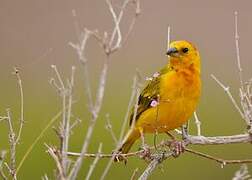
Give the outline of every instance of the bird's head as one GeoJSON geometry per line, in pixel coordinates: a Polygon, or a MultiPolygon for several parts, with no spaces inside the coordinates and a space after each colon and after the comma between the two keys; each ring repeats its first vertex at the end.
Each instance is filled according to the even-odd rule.
{"type": "Polygon", "coordinates": [[[166,53],[170,58],[169,58],[171,66],[175,67],[176,68],[187,68],[193,66],[199,70],[200,70],[200,56],[198,51],[195,46],[191,43],[187,41],[174,41],[170,43],[169,48],[166,53]]]}

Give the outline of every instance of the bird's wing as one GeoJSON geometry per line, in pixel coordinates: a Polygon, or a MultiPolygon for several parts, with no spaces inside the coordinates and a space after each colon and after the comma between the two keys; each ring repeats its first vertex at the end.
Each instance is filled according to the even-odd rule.
{"type": "MultiPolygon", "coordinates": [[[[155,106],[155,105],[158,101],[158,97],[160,90],[160,84],[161,76],[169,71],[169,66],[168,66],[153,74],[154,75],[150,78],[148,78],[149,81],[138,98],[138,107],[137,109],[135,121],[137,121],[142,113],[148,109],[155,106]]],[[[134,118],[134,107],[130,116],[130,122],[129,120],[130,127],[132,123],[134,118]]]]}

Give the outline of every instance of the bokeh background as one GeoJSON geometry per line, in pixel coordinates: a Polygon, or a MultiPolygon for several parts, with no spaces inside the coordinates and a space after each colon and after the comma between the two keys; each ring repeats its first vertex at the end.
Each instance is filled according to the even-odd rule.
{"type": "MultiPolygon", "coordinates": [[[[238,10],[239,18],[240,48],[244,79],[249,79],[252,75],[251,71],[252,13],[251,8],[252,2],[248,0],[240,1],[231,0],[209,1],[192,0],[182,1],[147,1],[141,0],[141,7],[142,12],[125,47],[112,56],[110,64],[105,96],[101,114],[95,129],[89,149],[90,152],[96,152],[99,142],[103,143],[103,152],[110,153],[114,147],[112,139],[105,127],[106,122],[105,115],[109,112],[114,131],[119,135],[120,129],[130,96],[132,80],[137,67],[144,76],[149,76],[165,64],[168,59],[165,55],[167,26],[171,25],[171,40],[186,39],[196,44],[200,51],[202,59],[202,70],[203,92],[200,104],[197,111],[202,123],[203,134],[211,136],[241,133],[245,131],[245,125],[228,98],[220,87],[211,79],[210,74],[214,74],[230,87],[235,99],[239,100],[238,93],[239,83],[237,69],[234,35],[234,11],[238,10]]],[[[17,160],[19,161],[29,146],[45,127],[49,121],[60,109],[60,98],[48,82],[53,75],[50,65],[55,63],[64,77],[69,77],[72,64],[77,67],[77,74],[74,98],[77,102],[74,106],[74,114],[82,119],[82,123],[74,129],[71,139],[71,151],[79,151],[85,134],[89,119],[87,108],[81,65],[77,62],[77,56],[73,49],[69,47],[68,42],[77,40],[73,21],[77,20],[81,28],[97,29],[101,32],[106,31],[110,33],[114,23],[104,0],[75,0],[71,1],[61,0],[52,0],[35,1],[31,0],[17,1],[0,0],[0,85],[0,115],[4,115],[6,108],[11,108],[15,126],[18,125],[19,109],[20,104],[18,87],[15,78],[12,74],[13,66],[19,67],[22,76],[25,100],[25,117],[26,123],[24,127],[21,142],[17,148],[17,160]],[[72,15],[73,8],[78,15],[75,20],[72,15]]],[[[231,179],[240,165],[231,165],[221,168],[219,164],[186,153],[177,159],[169,159],[162,164],[163,170],[157,168],[150,179],[231,179]]],[[[18,175],[22,179],[39,179],[46,173],[49,177],[53,177],[54,162],[45,151],[44,143],[51,144],[58,144],[54,131],[50,128],[36,146],[22,167],[18,175]]],[[[210,154],[228,159],[251,158],[252,145],[227,145],[225,146],[217,146],[191,147],[210,154]]],[[[91,40],[87,46],[87,55],[93,92],[97,86],[97,79],[105,57],[99,46],[91,40]]],[[[127,164],[119,163],[113,165],[106,179],[129,179],[136,166],[141,172],[147,164],[137,158],[130,158],[127,164]]],[[[8,148],[7,124],[0,122],[0,150],[8,148]]],[[[121,24],[122,31],[125,33],[129,24],[134,12],[133,8],[128,8],[121,24]]],[[[107,163],[107,159],[101,159],[91,179],[99,179],[107,163]]],[[[79,179],[83,179],[92,159],[85,159],[79,179]]],[[[112,0],[115,6],[119,7],[123,0],[112,0]]],[[[191,120],[191,133],[195,133],[194,124],[191,120]]],[[[149,143],[153,143],[153,137],[148,135],[149,143]]],[[[158,139],[166,138],[161,134],[158,139]]],[[[136,144],[133,149],[140,147],[136,144]]],[[[248,166],[251,171],[252,166],[248,166]]]]}

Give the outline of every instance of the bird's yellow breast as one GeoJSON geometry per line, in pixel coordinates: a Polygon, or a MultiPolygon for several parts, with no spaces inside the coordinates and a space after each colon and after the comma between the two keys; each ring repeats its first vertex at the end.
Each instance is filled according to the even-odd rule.
{"type": "Polygon", "coordinates": [[[193,70],[187,69],[182,69],[178,71],[170,71],[167,73],[162,75],[160,83],[160,95],[158,105],[147,110],[141,115],[136,125],[137,127],[141,127],[145,132],[149,132],[151,133],[156,131],[161,132],[172,130],[181,126],[187,121],[195,110],[199,100],[201,88],[200,76],[198,72],[193,70]]]}

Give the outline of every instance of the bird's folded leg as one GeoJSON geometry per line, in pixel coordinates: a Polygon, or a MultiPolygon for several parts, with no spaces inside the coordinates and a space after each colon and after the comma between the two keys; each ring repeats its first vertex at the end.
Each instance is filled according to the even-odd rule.
{"type": "Polygon", "coordinates": [[[140,157],[143,159],[149,159],[150,155],[151,155],[151,151],[149,146],[145,143],[144,133],[143,128],[139,128],[139,131],[141,136],[141,140],[142,144],[140,150],[142,150],[141,154],[140,152],[140,157]]]}
{"type": "Polygon", "coordinates": [[[144,131],[143,128],[139,127],[138,130],[139,128],[139,132],[141,137],[142,147],[146,146],[145,141],[144,135],[144,131]]]}
{"type": "Polygon", "coordinates": [[[169,132],[167,130],[165,133],[173,140],[175,140],[175,136],[169,132]]]}
{"type": "Polygon", "coordinates": [[[188,129],[189,123],[188,122],[181,127],[182,131],[182,139],[187,139],[188,135],[188,129]]]}

